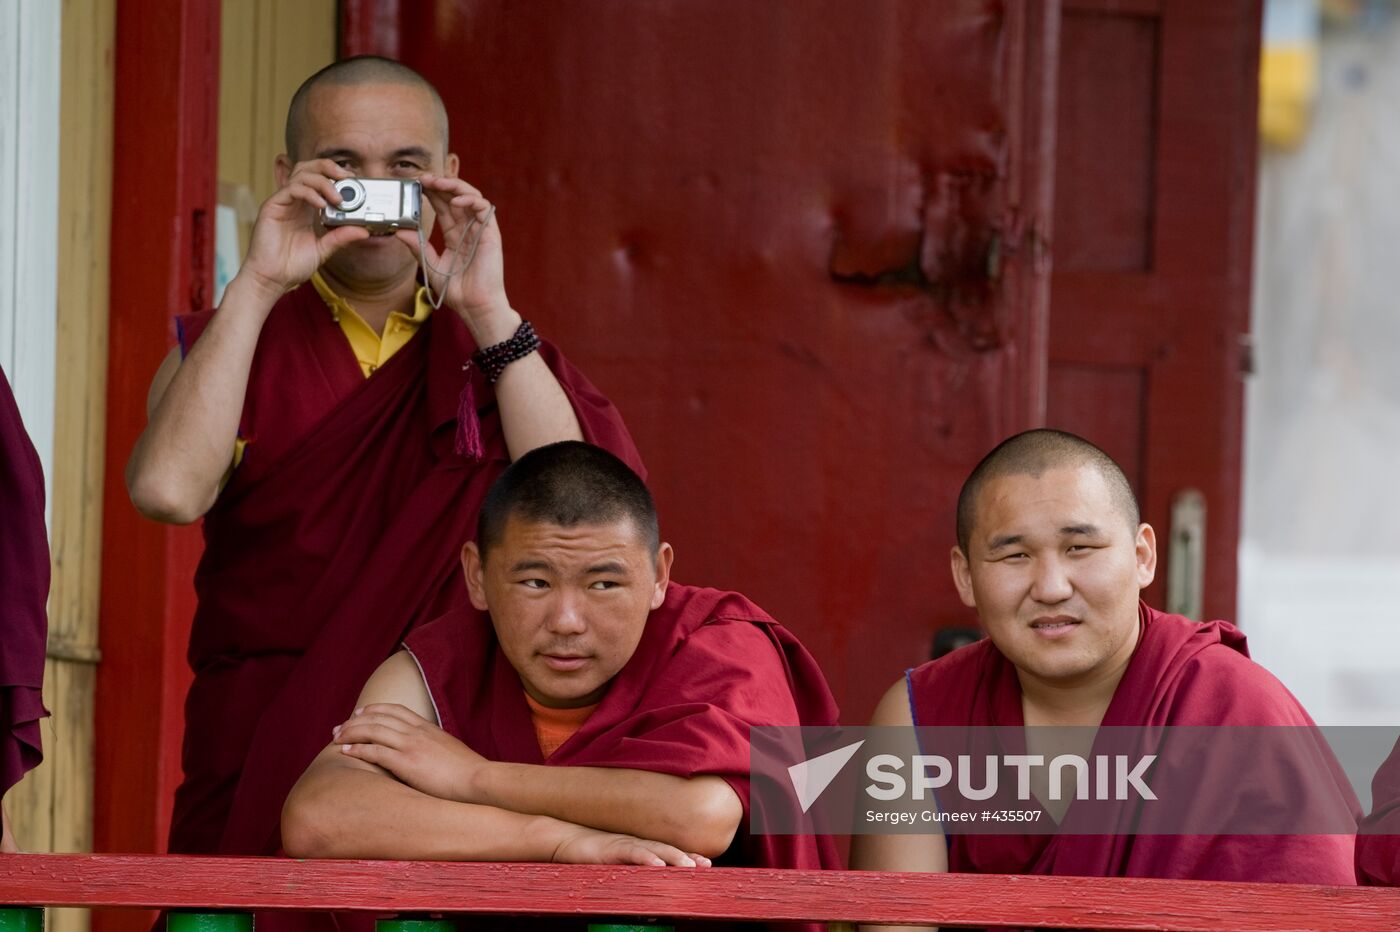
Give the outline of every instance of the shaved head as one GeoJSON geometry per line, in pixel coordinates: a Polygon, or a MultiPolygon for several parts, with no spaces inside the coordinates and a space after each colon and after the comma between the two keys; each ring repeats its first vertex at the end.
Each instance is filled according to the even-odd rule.
{"type": "Polygon", "coordinates": [[[289,107],[286,126],[286,152],[294,161],[301,160],[300,145],[310,99],[315,88],[327,86],[349,86],[375,84],[395,84],[419,88],[425,93],[432,107],[440,129],[443,153],[448,149],[448,120],[445,107],[436,89],[419,73],[397,61],[376,56],[358,56],[333,63],[307,78],[294,94],[289,107]]]}
{"type": "Polygon", "coordinates": [[[579,441],[564,441],[534,449],[511,464],[490,489],[479,513],[477,543],[483,563],[487,560],[488,552],[502,541],[508,520],[513,516],[524,521],[572,528],[584,525],[604,525],[630,519],[644,545],[653,555],[660,545],[658,518],[653,499],[643,480],[626,464],[605,449],[579,441]]]}
{"type": "Polygon", "coordinates": [[[1139,504],[1127,478],[1116,462],[1095,445],[1073,434],[1053,429],[1035,429],[1012,436],[993,449],[974,469],[962,487],[957,504],[957,544],[966,555],[977,520],[976,509],[980,492],[989,481],[1007,476],[1026,475],[1038,478],[1047,471],[1088,467],[1097,471],[1107,484],[1115,506],[1135,532],[1141,520],[1139,504]]]}

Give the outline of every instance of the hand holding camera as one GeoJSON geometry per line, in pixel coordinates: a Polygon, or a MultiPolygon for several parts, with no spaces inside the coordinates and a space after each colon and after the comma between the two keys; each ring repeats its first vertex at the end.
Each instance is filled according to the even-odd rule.
{"type": "Polygon", "coordinates": [[[504,287],[502,240],[492,206],[479,190],[461,179],[425,174],[419,177],[423,196],[436,216],[444,245],[442,253],[414,231],[399,228],[394,234],[425,262],[429,285],[462,319],[479,345],[488,346],[509,339],[520,323],[520,316],[511,309],[504,287]]]}
{"type": "Polygon", "coordinates": [[[341,203],[336,184],[354,179],[352,173],[327,158],[296,163],[285,184],[262,205],[253,229],[249,250],[238,275],[248,274],[263,288],[278,296],[307,281],[328,257],[343,246],[369,237],[372,232],[363,225],[342,225],[318,235],[320,220],[318,214],[332,204],[341,203]]]}

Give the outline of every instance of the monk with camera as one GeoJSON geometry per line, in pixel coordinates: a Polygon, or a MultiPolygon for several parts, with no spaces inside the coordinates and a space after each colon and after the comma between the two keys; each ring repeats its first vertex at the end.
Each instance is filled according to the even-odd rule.
{"type": "Polygon", "coordinates": [[[177,792],[170,842],[171,852],[264,855],[279,847],[278,815],[286,793],[354,702],[357,689],[413,628],[467,598],[456,555],[471,532],[485,491],[511,460],[543,444],[572,439],[602,445],[639,470],[639,457],[614,407],[522,318],[505,293],[502,236],[491,205],[481,191],[458,176],[459,158],[450,152],[446,109],[434,88],[413,70],[391,60],[363,57],[335,63],[307,79],[289,104],[285,152],[274,161],[279,188],[260,208],[247,256],[217,309],[176,318],[179,341],[155,375],[149,398],[150,420],[127,466],[127,486],[138,510],[155,520],[181,524],[202,519],[206,548],[195,579],[198,601],[189,654],[195,677],[187,700],[183,783],[177,792]],[[421,194],[416,218],[400,207],[390,224],[356,208],[357,189],[421,194]],[[440,251],[428,239],[436,227],[443,236],[440,251]]]}

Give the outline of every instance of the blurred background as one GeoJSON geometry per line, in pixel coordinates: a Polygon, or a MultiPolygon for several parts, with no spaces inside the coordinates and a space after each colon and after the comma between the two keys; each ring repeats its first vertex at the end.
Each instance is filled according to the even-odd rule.
{"type": "MultiPolygon", "coordinates": [[[[1400,452],[1400,317],[1391,306],[1399,208],[1400,26],[1393,3],[1307,0],[745,0],[503,3],[484,0],[0,0],[0,178],[11,197],[0,199],[0,353],[49,476],[53,566],[44,764],[6,798],[29,850],[163,851],[175,784],[198,529],[154,526],[130,508],[120,471],[145,419],[145,389],[172,341],[171,314],[210,306],[235,270],[258,204],[269,195],[289,97],[303,78],[341,55],[380,53],[418,68],[443,91],[464,173],[500,206],[511,300],[619,405],[644,454],[682,580],[744,591],[797,632],[826,668],[847,722],[862,722],[899,672],[961,642],[977,620],[957,600],[946,568],[957,488],[974,463],[1004,435],[1042,423],[1083,433],[1122,462],[1164,547],[1149,602],[1196,617],[1237,619],[1260,659],[1326,724],[1397,723],[1400,668],[1400,488],[1390,477],[1400,452]]],[[[57,928],[84,928],[87,916],[59,911],[57,928]]]]}
{"type": "Polygon", "coordinates": [[[1391,0],[1268,0],[1265,6],[1260,149],[1252,321],[1255,368],[1246,385],[1244,521],[1240,550],[1239,618],[1256,658],[1279,676],[1319,721],[1328,724],[1393,724],[1400,720],[1400,607],[1394,591],[1400,580],[1400,486],[1394,475],[1400,451],[1400,307],[1397,303],[1395,247],[1400,239],[1400,125],[1400,23],[1391,0]]]}

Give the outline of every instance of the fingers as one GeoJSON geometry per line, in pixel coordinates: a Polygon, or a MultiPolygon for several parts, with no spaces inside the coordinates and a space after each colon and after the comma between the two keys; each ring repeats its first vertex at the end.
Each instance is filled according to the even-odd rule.
{"type": "Polygon", "coordinates": [[[401,704],[395,703],[372,703],[354,711],[356,715],[382,715],[413,725],[431,725],[432,723],[414,711],[401,704]]]}
{"type": "Polygon", "coordinates": [[[273,200],[282,203],[301,201],[320,209],[332,204],[339,204],[342,200],[337,190],[336,180],[352,177],[352,173],[327,159],[320,159],[296,164],[286,184],[273,196],[273,200]]]}
{"type": "Polygon", "coordinates": [[[649,866],[670,866],[690,868],[700,866],[694,857],[675,847],[664,843],[642,839],[624,839],[626,844],[623,863],[628,863],[649,866]]]}
{"type": "Polygon", "coordinates": [[[357,723],[338,727],[332,731],[333,741],[338,742],[342,745],[342,750],[351,745],[366,744],[374,744],[395,749],[403,749],[409,745],[412,735],[396,728],[380,723],[357,723]]]}
{"type": "Polygon", "coordinates": [[[690,868],[696,867],[696,863],[689,855],[677,848],[657,842],[644,842],[643,844],[662,865],[690,868]]]}
{"type": "Polygon", "coordinates": [[[289,179],[289,183],[300,182],[316,189],[331,203],[339,204],[342,200],[337,190],[335,181],[346,178],[354,177],[353,173],[328,159],[317,159],[295,164],[289,179]]]}
{"type": "MultiPolygon", "coordinates": [[[[394,235],[409,248],[416,258],[421,258],[419,235],[417,230],[400,230],[395,231],[394,235]]],[[[438,258],[436,252],[432,245],[424,240],[428,248],[429,264],[435,264],[438,258]]]]}
{"type": "Polygon", "coordinates": [[[443,220],[445,229],[470,219],[485,222],[491,204],[481,191],[461,179],[441,177],[425,174],[418,178],[424,194],[436,213],[443,220]]]}
{"type": "Polygon", "coordinates": [[[331,228],[320,240],[322,255],[322,262],[336,251],[345,246],[357,241],[369,238],[371,234],[367,228],[359,226],[342,226],[331,228]]]}

